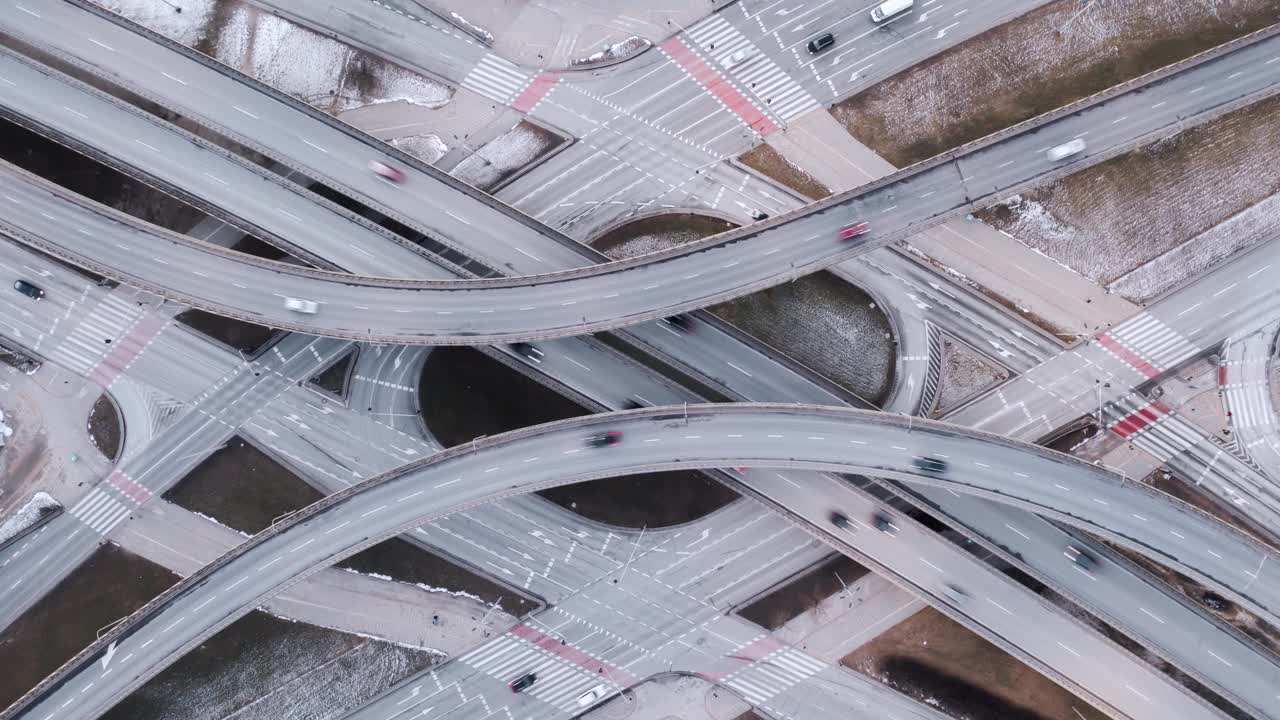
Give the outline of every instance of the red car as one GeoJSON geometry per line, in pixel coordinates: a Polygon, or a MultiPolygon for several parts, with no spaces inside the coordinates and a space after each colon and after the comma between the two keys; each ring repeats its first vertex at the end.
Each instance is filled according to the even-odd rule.
{"type": "Polygon", "coordinates": [[[858,222],[849,225],[841,229],[839,235],[839,240],[848,240],[866,234],[870,229],[869,223],[863,222],[858,222]]]}
{"type": "Polygon", "coordinates": [[[623,433],[620,431],[610,431],[604,433],[588,436],[585,440],[587,446],[593,448],[610,447],[621,443],[623,438],[623,433]]]}
{"type": "Polygon", "coordinates": [[[377,160],[369,162],[369,169],[377,175],[397,184],[403,182],[404,178],[404,174],[398,169],[377,160]]]}

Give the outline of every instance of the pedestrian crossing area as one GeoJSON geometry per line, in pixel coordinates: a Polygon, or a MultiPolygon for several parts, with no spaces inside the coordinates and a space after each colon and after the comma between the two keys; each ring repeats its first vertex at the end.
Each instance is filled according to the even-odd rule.
{"type": "Polygon", "coordinates": [[[511,105],[516,97],[530,84],[532,78],[513,63],[491,53],[487,53],[462,81],[462,86],[496,102],[506,105],[511,105]]]}
{"type": "Polygon", "coordinates": [[[1162,462],[1166,462],[1197,444],[1204,438],[1201,432],[1160,403],[1146,403],[1137,396],[1129,396],[1106,408],[1112,420],[1108,428],[1162,462]]]}
{"type": "Polygon", "coordinates": [[[1099,338],[1111,353],[1137,369],[1153,377],[1195,355],[1200,350],[1174,329],[1144,311],[1099,338]],[[1115,348],[1109,346],[1108,340],[1119,346],[1115,348]]]}
{"type": "Polygon", "coordinates": [[[69,510],[71,514],[95,532],[105,536],[130,514],[132,507],[116,498],[101,487],[95,487],[89,494],[69,510]]]}
{"type": "Polygon", "coordinates": [[[741,670],[725,678],[723,683],[738,691],[752,704],[761,705],[799,683],[820,672],[827,667],[824,663],[790,647],[784,647],[770,653],[741,670]]]}
{"type": "Polygon", "coordinates": [[[732,77],[759,100],[762,106],[785,123],[820,104],[797,82],[720,14],[715,14],[687,32],[703,52],[712,58],[714,66],[732,77]]]}
{"type": "Polygon", "coordinates": [[[99,302],[51,353],[51,359],[80,375],[87,376],[99,366],[118,340],[137,322],[142,313],[142,309],[112,293],[99,302]]]}
{"type": "Polygon", "coordinates": [[[461,658],[462,662],[506,684],[528,673],[534,673],[537,679],[533,686],[523,691],[560,710],[573,713],[578,712],[577,699],[598,685],[611,686],[616,681],[605,667],[597,661],[592,664],[600,666],[595,670],[552,653],[541,647],[508,633],[461,658]]]}

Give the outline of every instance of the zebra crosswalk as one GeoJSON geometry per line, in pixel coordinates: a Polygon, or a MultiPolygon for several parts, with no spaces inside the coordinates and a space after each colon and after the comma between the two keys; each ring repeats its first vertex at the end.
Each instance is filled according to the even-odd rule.
{"type": "Polygon", "coordinates": [[[532,78],[513,63],[491,53],[486,53],[462,81],[462,86],[496,102],[508,105],[530,84],[532,78]]]}
{"type": "Polygon", "coordinates": [[[528,673],[535,673],[537,681],[525,692],[562,711],[577,712],[576,700],[597,685],[614,682],[601,672],[593,673],[536,645],[508,633],[460,658],[465,663],[506,684],[528,673]]]}
{"type": "Polygon", "coordinates": [[[95,487],[90,493],[72,507],[69,512],[92,530],[101,535],[107,535],[112,529],[129,515],[132,509],[129,505],[117,499],[110,493],[99,487],[95,487]]]}
{"type": "Polygon", "coordinates": [[[1203,437],[1201,432],[1182,419],[1161,403],[1146,403],[1134,395],[1121,399],[1106,408],[1113,420],[1108,428],[1162,462],[1166,462],[1200,442],[1203,437]]]}
{"type": "Polygon", "coordinates": [[[732,65],[725,71],[760,101],[764,108],[785,123],[820,104],[797,82],[720,14],[714,14],[688,31],[688,35],[696,42],[699,48],[713,58],[715,66],[723,69],[727,63],[732,65]],[[730,58],[738,57],[736,53],[744,54],[736,63],[730,62],[730,58]]]}
{"type": "Polygon", "coordinates": [[[770,653],[741,670],[725,678],[723,682],[740,693],[753,704],[761,705],[795,685],[822,671],[827,666],[819,660],[790,647],[784,647],[770,653]]]}
{"type": "Polygon", "coordinates": [[[98,366],[112,349],[112,344],[122,337],[138,321],[143,309],[113,294],[109,294],[90,311],[84,315],[82,321],[74,327],[65,340],[56,346],[50,354],[52,360],[83,376],[87,376],[98,366]]]}
{"type": "Polygon", "coordinates": [[[1122,359],[1135,366],[1145,362],[1158,373],[1173,367],[1196,354],[1200,350],[1174,329],[1144,311],[1100,337],[1108,337],[1120,346],[1122,359]],[[1124,351],[1135,356],[1138,360],[1126,357],[1124,351]]]}

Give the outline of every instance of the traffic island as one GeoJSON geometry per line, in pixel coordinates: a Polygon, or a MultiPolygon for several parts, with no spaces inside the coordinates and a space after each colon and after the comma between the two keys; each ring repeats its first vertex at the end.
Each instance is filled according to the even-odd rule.
{"type": "Polygon", "coordinates": [[[123,418],[114,401],[109,394],[104,392],[94,404],[88,419],[87,428],[91,440],[106,459],[113,463],[117,460],[122,449],[124,436],[123,418]]]}

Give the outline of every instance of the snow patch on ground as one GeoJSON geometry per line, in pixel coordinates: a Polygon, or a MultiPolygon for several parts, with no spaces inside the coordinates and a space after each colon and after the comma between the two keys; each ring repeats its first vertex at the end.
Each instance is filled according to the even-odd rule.
{"type": "MultiPolygon", "coordinates": [[[[406,583],[428,592],[449,595],[455,597],[471,599],[482,605],[488,604],[482,598],[472,592],[450,590],[446,588],[431,586],[421,583],[406,583]]],[[[350,573],[385,581],[394,582],[403,582],[385,574],[361,572],[352,568],[347,567],[343,567],[342,570],[350,573]]]]}
{"type": "Polygon", "coordinates": [[[391,145],[429,164],[433,164],[449,151],[449,146],[437,135],[414,135],[391,140],[391,145]]]}
{"type": "Polygon", "coordinates": [[[621,60],[643,51],[653,44],[647,39],[635,36],[631,36],[622,41],[611,45],[602,50],[585,57],[572,60],[569,65],[574,66],[592,65],[621,60]]]}
{"type": "Polygon", "coordinates": [[[474,35],[483,40],[486,44],[491,45],[494,43],[494,37],[492,33],[478,25],[468,20],[460,14],[454,11],[450,11],[450,15],[453,21],[469,33],[474,35]]]}
{"type": "Polygon", "coordinates": [[[538,158],[557,144],[557,136],[525,121],[521,121],[506,133],[490,141],[457,165],[451,173],[456,178],[481,190],[489,190],[516,171],[538,158]]]}
{"type": "Polygon", "coordinates": [[[49,514],[61,509],[62,505],[46,492],[41,491],[35,493],[30,500],[12,514],[0,527],[0,545],[36,524],[49,514]]]}
{"type": "Polygon", "coordinates": [[[237,0],[183,0],[183,12],[179,14],[161,0],[98,0],[100,5],[183,44],[188,45],[279,90],[332,114],[366,105],[401,100],[429,108],[442,107],[453,96],[451,88],[237,0]]]}
{"type": "Polygon", "coordinates": [[[245,538],[253,537],[250,534],[226,525],[215,518],[198,511],[190,510],[187,511],[203,519],[240,535],[245,538]]]}
{"type": "Polygon", "coordinates": [[[1280,194],[1274,194],[1147,263],[1122,276],[1110,285],[1108,289],[1136,302],[1146,302],[1188,278],[1193,277],[1240,251],[1265,239],[1275,237],[1280,227],[1280,194]]]}

